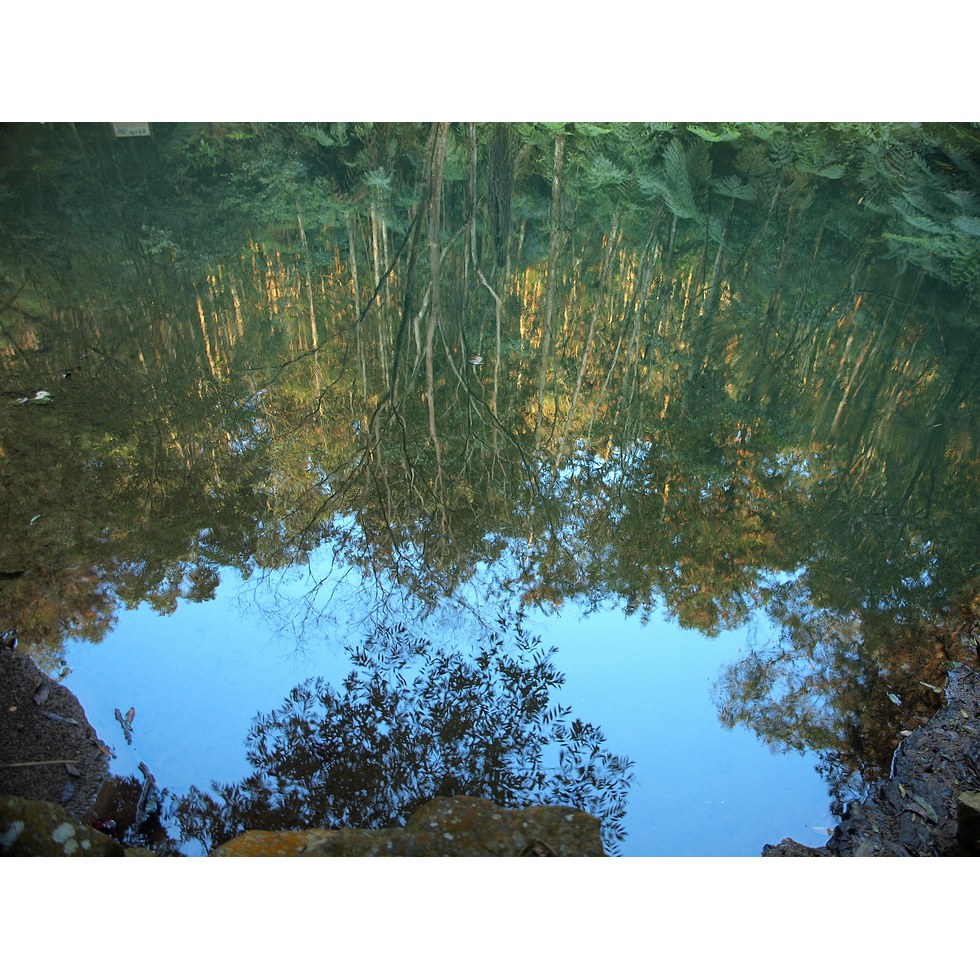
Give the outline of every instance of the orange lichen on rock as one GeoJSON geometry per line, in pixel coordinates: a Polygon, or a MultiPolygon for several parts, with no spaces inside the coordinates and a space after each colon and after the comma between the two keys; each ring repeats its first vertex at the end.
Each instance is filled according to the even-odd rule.
{"type": "Polygon", "coordinates": [[[578,809],[560,806],[540,806],[509,810],[483,799],[461,796],[452,798],[438,797],[422,806],[403,827],[383,829],[357,829],[290,831],[250,831],[213,849],[212,857],[367,856],[467,857],[472,856],[604,856],[598,819],[578,809]]]}
{"type": "Polygon", "coordinates": [[[331,832],[327,831],[249,831],[218,847],[214,854],[220,856],[251,857],[255,856],[284,857],[304,856],[309,853],[310,846],[319,836],[331,832]]]}

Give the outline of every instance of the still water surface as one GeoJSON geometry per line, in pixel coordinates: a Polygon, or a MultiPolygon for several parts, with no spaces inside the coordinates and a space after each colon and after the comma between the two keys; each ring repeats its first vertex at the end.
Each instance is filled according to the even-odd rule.
{"type": "MultiPolygon", "coordinates": [[[[619,852],[627,856],[756,855],[763,843],[788,837],[817,846],[825,841],[831,821],[826,785],[816,772],[813,753],[775,753],[751,732],[723,727],[709,692],[723,664],[736,660],[746,647],[748,628],[735,629],[713,640],[661,620],[644,624],[615,610],[585,615],[574,607],[561,613],[532,616],[532,627],[558,646],[555,660],[567,677],[561,696],[582,717],[600,725],[612,746],[629,754],[636,764],[624,824],[626,835],[619,852]]],[[[249,775],[243,740],[256,711],[274,707],[294,685],[317,673],[338,688],[351,665],[338,633],[316,645],[307,640],[298,654],[293,634],[284,634],[259,611],[252,588],[231,570],[207,606],[187,604],[167,618],[146,607],[124,614],[116,628],[97,646],[80,641],[69,644],[67,658],[73,669],[66,683],[82,701],[93,724],[118,750],[112,771],[139,778],[138,763],[144,760],[173,793],[182,793],[215,780],[229,783],[249,775]],[[113,710],[120,705],[137,705],[132,747],[124,742],[113,710]]]]}
{"type": "Polygon", "coordinates": [[[957,131],[799,127],[647,127],[629,124],[600,131],[509,126],[155,127],[153,137],[118,141],[106,127],[7,127],[2,140],[8,244],[2,258],[0,627],[77,694],[125,779],[152,770],[171,849],[194,855],[246,827],[377,826],[403,821],[426,797],[466,791],[512,806],[564,802],[600,815],[608,850],[625,855],[751,855],[786,836],[819,846],[845,803],[886,771],[899,735],[928,717],[975,605],[976,483],[976,171],[957,131]],[[131,745],[115,715],[134,708],[131,745]]]}

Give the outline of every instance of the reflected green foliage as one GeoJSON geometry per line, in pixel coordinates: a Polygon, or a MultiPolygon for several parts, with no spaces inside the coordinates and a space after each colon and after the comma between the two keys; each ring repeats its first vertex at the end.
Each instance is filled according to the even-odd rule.
{"type": "Polygon", "coordinates": [[[747,725],[777,751],[817,750],[838,814],[873,781],[889,776],[897,736],[924,723],[943,705],[942,690],[950,665],[974,661],[980,646],[980,596],[975,587],[957,594],[943,611],[927,620],[912,610],[897,618],[892,610],[867,610],[862,616],[817,608],[799,580],[775,588],[769,609],[780,628],[777,636],[755,643],[746,658],[726,668],[713,691],[722,721],[728,726],[747,725]]]}
{"type": "Polygon", "coordinates": [[[0,549],[0,568],[21,573],[4,584],[0,602],[13,613],[25,642],[56,650],[64,635],[96,640],[113,623],[118,603],[131,607],[145,601],[162,612],[172,611],[180,597],[201,602],[214,594],[220,564],[247,567],[252,558],[248,527],[260,498],[255,482],[261,476],[249,455],[230,451],[234,441],[248,439],[252,420],[229,385],[203,379],[194,361],[153,367],[143,355],[153,344],[152,331],[130,340],[115,336],[111,353],[102,346],[102,329],[46,325],[46,340],[59,346],[58,361],[33,352],[11,366],[4,379],[17,390],[46,385],[53,395],[49,405],[24,405],[8,396],[0,406],[3,440],[1,500],[6,530],[0,549]],[[71,348],[77,335],[101,345],[71,348]]]}
{"type": "Polygon", "coordinates": [[[169,834],[161,819],[167,808],[173,805],[168,793],[158,794],[154,792],[147,794],[145,778],[110,776],[101,787],[92,811],[97,818],[93,823],[96,829],[116,839],[126,847],[143,848],[161,856],[180,856],[180,851],[175,840],[169,834]]]}
{"type": "Polygon", "coordinates": [[[122,607],[147,602],[163,612],[213,594],[224,566],[244,573],[289,568],[327,550],[375,583],[377,608],[399,590],[430,610],[468,590],[526,605],[615,604],[647,616],[660,608],[686,627],[714,635],[766,610],[786,629],[776,657],[764,644],[724,678],[723,718],[752,725],[774,744],[840,751],[844,716],[898,723],[868,685],[873,662],[897,669],[890,639],[912,622],[939,621],[976,579],[978,257],[980,128],[966,124],[292,124],[156,124],[152,139],[113,140],[107,126],[13,125],[0,128],[0,377],[0,625],[19,628],[24,648],[55,661],[65,637],[99,638],[122,607]],[[852,693],[848,709],[823,700],[829,691],[852,693]]]}
{"type": "Polygon", "coordinates": [[[402,625],[381,626],[350,654],[354,668],[338,692],[316,677],[295,688],[278,709],[257,717],[247,739],[247,758],[255,773],[235,785],[213,785],[210,793],[194,788],[176,804],[184,839],[196,839],[209,849],[248,829],[371,828],[402,826],[421,805],[436,796],[465,795],[486,798],[502,806],[559,805],[578,807],[600,818],[606,852],[617,852],[633,763],[606,750],[600,728],[570,716],[571,709],[551,700],[564,681],[537,638],[529,636],[520,624],[502,620],[474,654],[440,650],[402,625]]]}

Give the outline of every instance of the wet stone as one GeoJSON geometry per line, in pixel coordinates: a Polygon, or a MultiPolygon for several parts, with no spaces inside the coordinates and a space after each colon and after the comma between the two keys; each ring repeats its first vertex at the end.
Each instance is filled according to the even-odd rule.
{"type": "Polygon", "coordinates": [[[980,856],[980,792],[965,792],[960,794],[957,799],[957,841],[965,856],[980,856]]]}
{"type": "Polygon", "coordinates": [[[816,848],[801,844],[790,838],[785,838],[776,845],[765,845],[762,852],[762,857],[822,857],[829,856],[829,852],[826,847],[816,848]]]}
{"type": "Polygon", "coordinates": [[[122,846],[111,838],[72,819],[63,808],[53,803],[4,795],[0,800],[0,857],[124,856],[125,852],[122,846]]]}
{"type": "Polygon", "coordinates": [[[541,806],[509,811],[483,799],[461,796],[450,798],[438,797],[427,803],[409,819],[405,827],[371,830],[344,829],[336,830],[316,829],[301,831],[250,831],[214,849],[211,856],[223,857],[248,856],[410,856],[423,857],[604,856],[600,835],[600,821],[583,811],[568,807],[541,806]]]}

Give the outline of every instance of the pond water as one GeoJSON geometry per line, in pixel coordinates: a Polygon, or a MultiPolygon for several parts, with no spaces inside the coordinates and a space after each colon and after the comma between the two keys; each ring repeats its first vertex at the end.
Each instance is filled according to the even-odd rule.
{"type": "MultiPolygon", "coordinates": [[[[827,789],[814,767],[819,761],[813,752],[776,754],[751,731],[723,727],[710,694],[721,668],[745,651],[750,630],[741,627],[712,640],[665,621],[645,624],[616,610],[587,613],[574,606],[559,613],[530,616],[532,630],[558,647],[554,659],[566,677],[559,699],[583,719],[601,726],[612,749],[626,752],[636,765],[622,820],[625,836],[617,849],[624,855],[755,855],[763,842],[789,837],[815,845],[825,842],[831,822],[827,789]]],[[[352,666],[342,641],[360,631],[331,624],[322,639],[301,641],[262,612],[263,597],[231,569],[208,605],[183,605],[166,618],[146,606],[122,615],[115,629],[98,645],[77,641],[68,644],[69,686],[86,707],[90,721],[117,750],[113,772],[140,779],[139,762],[144,760],[172,793],[187,793],[194,784],[207,789],[212,779],[230,783],[250,775],[243,741],[256,712],[275,708],[296,684],[318,674],[338,689],[352,666]],[[125,742],[113,711],[135,705],[132,746],[125,742]]],[[[433,632],[440,640],[468,650],[467,631],[443,622],[433,632]]],[[[293,601],[306,604],[297,589],[293,601]]]]}
{"type": "Polygon", "coordinates": [[[0,145],[5,242],[0,248],[0,628],[78,696],[123,781],[155,776],[154,822],[128,832],[167,853],[197,854],[247,827],[392,825],[436,794],[470,793],[510,806],[564,802],[600,815],[608,852],[627,856],[754,855],[784,837],[819,846],[846,803],[887,771],[897,740],[936,709],[943,677],[973,629],[977,572],[975,376],[980,225],[976,128],[951,126],[217,125],[153,125],[150,136],[117,138],[109,125],[4,126],[0,145]]]}

